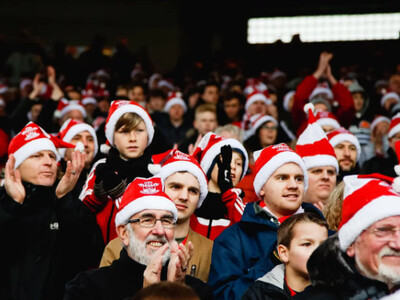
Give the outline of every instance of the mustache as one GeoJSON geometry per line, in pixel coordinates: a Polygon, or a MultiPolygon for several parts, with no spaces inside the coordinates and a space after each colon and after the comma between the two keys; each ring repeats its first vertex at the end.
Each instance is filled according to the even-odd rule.
{"type": "Polygon", "coordinates": [[[388,247],[386,247],[382,249],[379,253],[379,257],[382,258],[384,256],[400,256],[400,250],[395,250],[388,247]]]}
{"type": "Polygon", "coordinates": [[[164,243],[162,244],[169,243],[165,236],[149,235],[145,240],[145,244],[147,244],[149,242],[154,241],[164,243]]]}

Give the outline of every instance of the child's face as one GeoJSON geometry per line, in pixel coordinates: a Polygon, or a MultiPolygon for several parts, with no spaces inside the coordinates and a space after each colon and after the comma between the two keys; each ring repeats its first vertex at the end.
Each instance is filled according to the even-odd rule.
{"type": "MultiPolygon", "coordinates": [[[[241,155],[237,152],[236,151],[232,151],[231,170],[231,174],[232,182],[234,187],[239,183],[243,170],[243,159],[241,155]]],[[[215,182],[216,183],[218,183],[218,166],[216,163],[211,174],[211,180],[215,182]]]]}
{"type": "Polygon", "coordinates": [[[287,272],[301,276],[308,279],[308,272],[306,266],[308,260],[313,251],[328,237],[328,233],[326,228],[317,224],[310,222],[303,222],[296,225],[295,224],[293,238],[290,244],[290,249],[287,249],[286,255],[282,258],[286,264],[286,268],[287,272]]]}
{"type": "Polygon", "coordinates": [[[138,126],[134,129],[130,131],[123,126],[121,128],[114,132],[114,142],[115,146],[119,151],[122,158],[127,159],[131,159],[141,157],[147,146],[148,136],[147,129],[143,121],[141,121],[138,126]]]}

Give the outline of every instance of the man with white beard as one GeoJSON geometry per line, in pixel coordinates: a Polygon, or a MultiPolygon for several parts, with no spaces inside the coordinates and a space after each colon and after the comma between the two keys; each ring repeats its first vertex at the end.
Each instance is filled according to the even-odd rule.
{"type": "Polygon", "coordinates": [[[163,191],[163,184],[161,178],[136,178],[128,187],[117,205],[118,209],[115,220],[117,233],[123,244],[119,259],[113,262],[111,266],[81,273],[66,285],[65,300],[72,299],[94,299],[98,300],[103,299],[116,300],[131,297],[142,288],[164,280],[178,282],[192,287],[201,299],[209,299],[212,294],[210,288],[200,280],[185,274],[188,265],[193,252],[193,246],[190,241],[186,245],[177,243],[174,239],[174,232],[178,214],[174,203],[163,191]]]}
{"type": "Polygon", "coordinates": [[[379,299],[400,289],[400,187],[397,180],[376,173],[369,175],[354,175],[344,177],[345,188],[341,222],[338,234],[329,238],[314,251],[307,263],[308,272],[313,286],[298,295],[293,299],[379,299]]]}

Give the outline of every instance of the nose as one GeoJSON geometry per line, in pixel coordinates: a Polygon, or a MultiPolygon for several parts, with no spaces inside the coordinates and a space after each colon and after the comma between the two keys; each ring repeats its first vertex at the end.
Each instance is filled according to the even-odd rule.
{"type": "Polygon", "coordinates": [[[344,156],[350,156],[350,150],[346,147],[344,147],[343,152],[344,156]]]}
{"type": "Polygon", "coordinates": [[[232,160],[230,164],[231,169],[233,172],[236,168],[236,165],[234,161],[232,160]]]}
{"type": "Polygon", "coordinates": [[[136,134],[135,130],[131,130],[133,131],[130,131],[130,136],[129,134],[130,141],[136,141],[136,134]]]}
{"type": "Polygon", "coordinates": [[[392,238],[389,243],[389,246],[393,249],[400,251],[400,228],[397,228],[397,229],[394,233],[392,238]]]}
{"type": "Polygon", "coordinates": [[[298,183],[294,177],[290,177],[288,180],[288,188],[291,189],[297,189],[298,187],[298,183]]]}
{"type": "Polygon", "coordinates": [[[43,161],[45,165],[52,165],[53,161],[51,157],[49,155],[45,155],[43,158],[43,161]]]}
{"type": "Polygon", "coordinates": [[[329,180],[329,178],[327,170],[323,170],[322,173],[322,179],[325,180],[329,180]]]}
{"type": "Polygon", "coordinates": [[[161,220],[156,220],[156,224],[155,225],[152,229],[152,233],[156,235],[163,236],[161,235],[165,235],[165,230],[163,226],[162,225],[161,220]]]}
{"type": "Polygon", "coordinates": [[[189,193],[187,189],[181,189],[180,193],[179,194],[179,199],[181,200],[185,200],[185,202],[188,198],[188,193],[189,193]]]}

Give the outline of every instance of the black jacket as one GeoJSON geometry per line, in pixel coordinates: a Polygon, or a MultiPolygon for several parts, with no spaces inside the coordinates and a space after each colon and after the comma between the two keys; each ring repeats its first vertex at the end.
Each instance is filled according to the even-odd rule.
{"type": "MultiPolygon", "coordinates": [[[[64,300],[118,300],[127,298],[132,296],[142,289],[143,285],[143,276],[146,266],[135,261],[129,257],[125,249],[121,249],[120,258],[114,261],[111,266],[88,271],[81,273],[72,280],[66,286],[66,290],[64,300]]],[[[200,299],[213,299],[211,289],[207,284],[196,278],[189,276],[185,276],[185,284],[193,288],[195,292],[199,295],[200,299]]],[[[161,276],[161,280],[166,280],[167,276],[168,262],[162,269],[161,276]]]]}
{"type": "Polygon", "coordinates": [[[64,292],[64,285],[78,273],[91,267],[98,265],[104,245],[102,240],[100,231],[90,210],[80,201],[69,194],[60,199],[56,199],[54,187],[47,187],[24,183],[26,194],[23,204],[18,203],[8,196],[4,188],[0,189],[0,234],[2,238],[0,276],[0,299],[27,299],[31,300],[38,299],[61,299],[64,292]]]}
{"type": "Polygon", "coordinates": [[[354,259],[348,257],[346,253],[340,250],[337,235],[334,235],[329,238],[315,250],[308,261],[307,266],[311,281],[313,287],[308,287],[305,291],[296,295],[293,299],[328,300],[344,299],[361,300],[370,300],[379,299],[388,293],[387,285],[382,282],[370,279],[360,274],[356,269],[354,259]]]}
{"type": "Polygon", "coordinates": [[[380,173],[384,175],[392,177],[396,177],[397,176],[394,170],[394,166],[398,164],[399,163],[396,154],[392,149],[393,148],[389,148],[387,152],[388,156],[389,157],[379,157],[377,156],[372,158],[364,163],[361,172],[361,174],[363,174],[380,173]]]}

